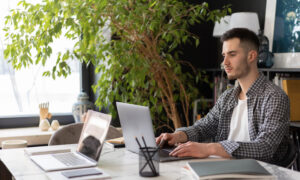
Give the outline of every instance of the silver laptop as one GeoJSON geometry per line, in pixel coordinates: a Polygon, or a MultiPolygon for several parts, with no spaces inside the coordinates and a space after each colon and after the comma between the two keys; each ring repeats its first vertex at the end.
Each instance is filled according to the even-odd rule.
{"type": "MultiPolygon", "coordinates": [[[[136,105],[119,102],[116,102],[117,109],[120,120],[121,125],[126,149],[130,151],[135,153],[139,153],[139,147],[135,139],[136,136],[142,143],[141,137],[144,136],[147,146],[152,147],[157,147],[154,134],[152,122],[149,108],[145,106],[136,105]]],[[[162,148],[159,152],[160,160],[161,162],[174,161],[176,160],[191,159],[191,157],[173,157],[168,155],[174,148],[162,148]]]]}
{"type": "Polygon", "coordinates": [[[29,156],[33,161],[45,171],[50,171],[70,169],[89,167],[93,167],[97,165],[101,152],[104,143],[109,127],[111,119],[111,115],[104,114],[96,111],[89,110],[87,114],[85,123],[84,124],[76,151],[77,152],[57,153],[53,154],[35,155],[29,156]]]}

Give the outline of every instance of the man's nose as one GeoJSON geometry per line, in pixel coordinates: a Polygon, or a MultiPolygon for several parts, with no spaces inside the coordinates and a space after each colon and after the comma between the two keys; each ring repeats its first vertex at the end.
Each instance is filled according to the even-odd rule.
{"type": "Polygon", "coordinates": [[[227,56],[224,56],[224,57],[223,61],[224,65],[228,65],[229,64],[229,60],[227,56]]]}

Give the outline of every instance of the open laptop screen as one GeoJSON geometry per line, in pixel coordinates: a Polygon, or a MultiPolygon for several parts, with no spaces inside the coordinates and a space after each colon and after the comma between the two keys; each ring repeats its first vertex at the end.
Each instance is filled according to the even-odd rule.
{"type": "Polygon", "coordinates": [[[156,147],[156,145],[154,133],[153,128],[152,121],[149,108],[147,106],[143,106],[131,104],[124,103],[120,102],[116,102],[118,112],[125,142],[125,145],[128,150],[137,153],[139,153],[139,147],[135,139],[135,137],[139,138],[139,140],[143,136],[145,139],[147,145],[151,147],[156,147]]]}
{"type": "Polygon", "coordinates": [[[98,161],[101,151],[103,145],[108,131],[111,119],[111,116],[106,114],[101,113],[89,110],[87,114],[86,119],[84,126],[82,130],[81,136],[79,140],[78,147],[77,151],[92,159],[96,161],[98,161]]]}

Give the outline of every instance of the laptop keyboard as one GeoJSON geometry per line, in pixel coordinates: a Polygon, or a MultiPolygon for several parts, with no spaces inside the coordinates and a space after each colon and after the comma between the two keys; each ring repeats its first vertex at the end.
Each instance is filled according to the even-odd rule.
{"type": "Polygon", "coordinates": [[[53,157],[61,162],[67,166],[75,166],[89,164],[84,160],[79,158],[75,155],[72,153],[61,153],[57,154],[54,154],[52,155],[53,157]]]}
{"type": "Polygon", "coordinates": [[[169,154],[169,152],[164,150],[159,150],[159,157],[170,157],[169,154]]]}
{"type": "Polygon", "coordinates": [[[169,153],[173,151],[175,148],[176,147],[171,147],[173,148],[164,148],[159,150],[159,156],[162,157],[170,157],[169,153]]]}

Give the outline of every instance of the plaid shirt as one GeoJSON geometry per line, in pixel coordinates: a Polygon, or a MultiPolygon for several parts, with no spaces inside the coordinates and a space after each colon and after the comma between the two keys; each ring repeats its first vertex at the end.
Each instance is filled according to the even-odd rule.
{"type": "Polygon", "coordinates": [[[228,137],[230,129],[230,125],[233,109],[238,105],[238,97],[241,90],[240,86],[225,91],[220,97],[209,113],[203,118],[194,123],[194,125],[189,127],[179,128],[175,131],[182,131],[186,133],[189,141],[194,141],[199,142],[211,139],[221,144],[227,153],[236,158],[251,158],[277,164],[279,163],[287,152],[289,125],[289,101],[288,97],[283,90],[271,82],[265,79],[264,75],[260,73],[259,77],[251,86],[246,94],[247,98],[248,115],[248,119],[250,142],[228,141],[228,137]]]}

